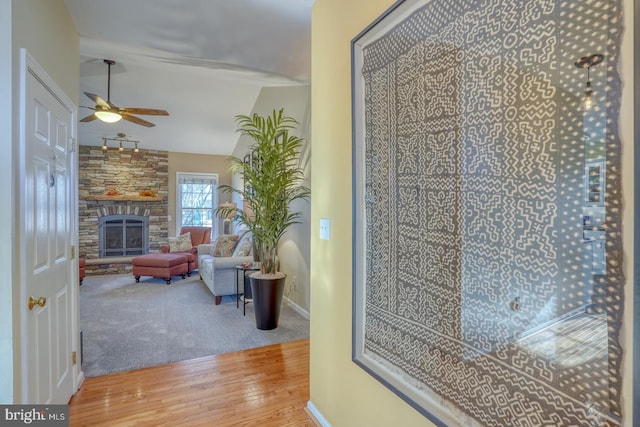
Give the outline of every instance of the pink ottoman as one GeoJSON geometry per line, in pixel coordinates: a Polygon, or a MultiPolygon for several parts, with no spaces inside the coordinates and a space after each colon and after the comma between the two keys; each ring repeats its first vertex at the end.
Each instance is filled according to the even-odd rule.
{"type": "Polygon", "coordinates": [[[167,284],[171,284],[171,276],[181,275],[184,280],[186,274],[189,273],[188,255],[183,253],[156,253],[139,256],[132,259],[133,268],[132,272],[138,284],[141,276],[148,276],[164,278],[167,284]]]}

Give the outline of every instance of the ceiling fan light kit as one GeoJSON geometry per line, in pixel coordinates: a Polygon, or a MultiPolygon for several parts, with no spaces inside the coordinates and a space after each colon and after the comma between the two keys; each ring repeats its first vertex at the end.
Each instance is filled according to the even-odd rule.
{"type": "Polygon", "coordinates": [[[114,60],[103,59],[108,66],[108,76],[107,99],[106,101],[99,96],[88,92],[83,92],[86,96],[95,102],[95,107],[83,107],[94,110],[95,112],[81,119],[80,122],[90,122],[98,119],[107,123],[114,123],[123,119],[142,126],[149,127],[155,126],[155,124],[135,116],[132,114],[145,115],[149,115],[168,116],[169,114],[166,110],[145,108],[119,107],[110,102],[110,84],[111,66],[115,64],[114,60]]]}
{"type": "Polygon", "coordinates": [[[104,122],[109,123],[114,123],[119,121],[122,119],[122,115],[116,112],[110,111],[96,110],[95,115],[98,119],[104,122]]]}

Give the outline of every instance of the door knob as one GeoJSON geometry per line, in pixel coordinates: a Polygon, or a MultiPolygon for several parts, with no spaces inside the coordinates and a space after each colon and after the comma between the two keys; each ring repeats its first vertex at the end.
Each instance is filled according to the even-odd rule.
{"type": "Polygon", "coordinates": [[[46,303],[46,299],[45,297],[41,297],[36,300],[33,296],[30,296],[29,299],[28,304],[29,310],[31,310],[37,305],[41,307],[44,307],[46,303]]]}

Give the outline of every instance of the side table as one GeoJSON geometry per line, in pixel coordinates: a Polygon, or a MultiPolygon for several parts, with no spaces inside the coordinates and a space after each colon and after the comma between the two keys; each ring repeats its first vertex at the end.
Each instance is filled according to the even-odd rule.
{"type": "Polygon", "coordinates": [[[246,304],[252,302],[244,297],[246,293],[246,285],[247,273],[250,273],[261,270],[258,268],[247,267],[243,265],[237,265],[234,267],[236,270],[235,284],[236,288],[236,307],[239,308],[239,303],[241,298],[243,301],[243,316],[246,315],[246,304]],[[241,275],[243,284],[242,293],[240,293],[239,287],[240,277],[241,275]]]}

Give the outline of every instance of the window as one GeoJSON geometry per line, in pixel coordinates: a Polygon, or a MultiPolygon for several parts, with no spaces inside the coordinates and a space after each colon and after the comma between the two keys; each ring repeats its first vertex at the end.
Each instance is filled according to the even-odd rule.
{"type": "Polygon", "coordinates": [[[213,209],[217,204],[217,194],[218,174],[196,174],[177,172],[177,224],[179,229],[183,226],[207,226],[212,228],[212,234],[217,236],[217,221],[214,221],[213,209]]]}

